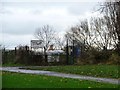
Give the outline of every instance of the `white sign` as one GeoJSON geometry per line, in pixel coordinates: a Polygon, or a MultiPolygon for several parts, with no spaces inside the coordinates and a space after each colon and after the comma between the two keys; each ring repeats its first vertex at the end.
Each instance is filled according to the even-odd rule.
{"type": "Polygon", "coordinates": [[[34,49],[39,48],[43,48],[44,47],[43,42],[42,40],[31,40],[31,48],[36,48],[34,49]]]}

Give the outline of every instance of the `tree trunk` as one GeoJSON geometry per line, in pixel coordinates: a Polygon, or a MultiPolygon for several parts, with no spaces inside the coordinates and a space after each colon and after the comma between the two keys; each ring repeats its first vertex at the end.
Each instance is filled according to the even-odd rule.
{"type": "Polygon", "coordinates": [[[47,57],[46,48],[44,46],[44,51],[45,63],[47,63],[47,57]]]}

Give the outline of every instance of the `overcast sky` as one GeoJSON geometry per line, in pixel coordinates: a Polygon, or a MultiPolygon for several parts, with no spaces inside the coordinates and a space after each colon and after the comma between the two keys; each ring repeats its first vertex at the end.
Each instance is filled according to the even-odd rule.
{"type": "Polygon", "coordinates": [[[64,1],[52,0],[48,1],[44,0],[45,1],[39,0],[1,0],[0,3],[0,42],[8,48],[12,48],[20,44],[23,45],[30,45],[30,41],[31,39],[35,39],[34,37],[34,33],[36,29],[44,25],[48,24],[52,26],[61,36],[64,35],[65,31],[69,29],[72,26],[78,23],[79,23],[79,21],[85,18],[87,18],[94,15],[97,15],[97,13],[93,13],[94,9],[98,4],[99,3],[95,1],[97,0],[92,0],[92,2],[88,2],[88,0],[83,2],[82,2],[78,0],[73,0],[69,1],[65,0],[64,1]]]}

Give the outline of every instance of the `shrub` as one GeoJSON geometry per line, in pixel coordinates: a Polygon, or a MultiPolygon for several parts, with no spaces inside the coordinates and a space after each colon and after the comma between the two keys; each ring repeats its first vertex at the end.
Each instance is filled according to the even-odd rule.
{"type": "Polygon", "coordinates": [[[14,63],[15,57],[14,52],[15,54],[14,50],[9,50],[11,51],[4,51],[2,54],[2,62],[3,64],[8,63],[14,63]]]}
{"type": "Polygon", "coordinates": [[[110,57],[111,53],[108,51],[100,51],[96,53],[95,54],[95,59],[97,63],[106,63],[106,62],[110,57]]]}
{"type": "Polygon", "coordinates": [[[109,59],[107,63],[108,64],[116,64],[120,65],[120,56],[118,54],[114,53],[113,52],[109,59]]]}
{"type": "Polygon", "coordinates": [[[93,49],[89,49],[89,50],[84,52],[80,58],[78,60],[79,65],[80,63],[83,64],[93,64],[106,63],[110,57],[112,52],[108,50],[109,51],[105,50],[102,50],[100,51],[96,49],[92,48],[93,49]]]}

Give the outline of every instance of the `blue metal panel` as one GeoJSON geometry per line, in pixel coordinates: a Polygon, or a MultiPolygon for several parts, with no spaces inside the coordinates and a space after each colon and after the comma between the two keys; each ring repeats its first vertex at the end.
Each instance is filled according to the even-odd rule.
{"type": "Polygon", "coordinates": [[[76,47],[74,48],[75,54],[74,52],[75,56],[79,57],[78,56],[80,55],[81,51],[82,50],[78,47],[76,47]]]}

